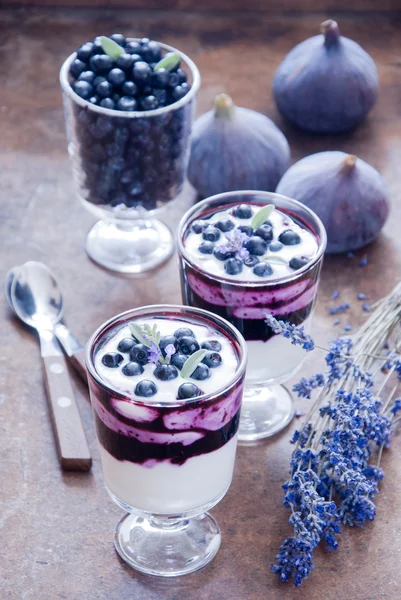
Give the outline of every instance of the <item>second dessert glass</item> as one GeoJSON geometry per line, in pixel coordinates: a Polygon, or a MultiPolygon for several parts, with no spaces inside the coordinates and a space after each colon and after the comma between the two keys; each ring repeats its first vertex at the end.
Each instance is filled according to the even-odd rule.
{"type": "Polygon", "coordinates": [[[120,314],[103,325],[95,332],[88,344],[86,355],[91,400],[93,408],[105,484],[112,499],[127,513],[118,524],[115,535],[115,547],[122,558],[131,566],[148,574],[171,577],[196,571],[212,560],[219,548],[221,539],[220,530],[214,518],[206,512],[223,498],[230,485],[233,473],[237,441],[237,435],[247,356],[246,343],[240,333],[229,323],[219,317],[202,310],[179,306],[164,305],[143,307],[120,314]],[[97,354],[116,333],[137,319],[151,323],[153,319],[173,320],[180,327],[203,326],[214,335],[224,336],[237,358],[237,368],[228,383],[208,394],[189,399],[166,401],[161,397],[147,398],[124,394],[105,383],[95,367],[97,354]]]}
{"type": "Polygon", "coordinates": [[[204,200],[192,207],[182,218],[178,232],[178,241],[183,301],[187,305],[208,310],[226,319],[236,326],[246,339],[248,347],[248,366],[239,433],[239,441],[250,442],[273,435],[282,429],[292,420],[295,411],[292,396],[282,383],[292,377],[299,368],[305,356],[305,351],[280,335],[275,335],[264,319],[267,313],[296,325],[304,325],[306,332],[310,329],[326,242],[326,232],[318,216],[299,202],[274,193],[253,191],[239,191],[220,194],[204,200]],[[306,266],[285,277],[258,281],[247,281],[235,280],[207,272],[194,263],[185,246],[186,235],[192,223],[199,219],[204,220],[220,210],[225,210],[240,204],[250,204],[256,207],[272,204],[314,235],[318,244],[318,250],[315,256],[306,266]]]}
{"type": "MultiPolygon", "coordinates": [[[[197,67],[189,57],[171,46],[159,43],[160,47],[167,52],[172,51],[180,55],[182,69],[186,72],[191,88],[183,98],[171,105],[153,110],[124,112],[105,108],[93,104],[77,95],[72,88],[69,79],[69,68],[77,53],[67,57],[60,71],[60,81],[62,89],[67,132],[68,149],[72,162],[74,179],[79,197],[85,207],[100,219],[89,232],[86,242],[87,253],[96,262],[113,271],[128,273],[139,273],[155,267],[164,261],[171,255],[174,246],[171,232],[165,224],[154,217],[167,204],[179,195],[185,178],[189,149],[189,138],[195,110],[196,95],[200,85],[200,76],[197,67]]],[[[138,41],[133,37],[128,41],[138,41]]]]}

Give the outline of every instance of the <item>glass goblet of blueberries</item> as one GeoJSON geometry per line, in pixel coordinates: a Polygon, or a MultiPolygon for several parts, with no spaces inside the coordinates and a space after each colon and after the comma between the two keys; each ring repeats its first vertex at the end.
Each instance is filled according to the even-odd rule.
{"type": "Polygon", "coordinates": [[[173,250],[172,236],[167,226],[153,216],[179,195],[185,180],[190,133],[195,110],[196,95],[200,84],[199,71],[191,59],[171,46],[145,38],[128,38],[121,34],[113,34],[109,38],[101,36],[80,46],[62,65],[60,75],[66,122],[68,144],[78,196],[86,208],[100,219],[89,232],[85,249],[94,261],[111,270],[130,273],[139,273],[155,267],[168,258],[173,250]]]}

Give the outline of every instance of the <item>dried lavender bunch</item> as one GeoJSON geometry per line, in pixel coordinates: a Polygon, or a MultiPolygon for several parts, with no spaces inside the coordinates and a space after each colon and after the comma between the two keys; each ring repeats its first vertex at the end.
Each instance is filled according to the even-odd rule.
{"type": "MultiPolygon", "coordinates": [[[[272,569],[285,582],[292,578],[298,587],[313,569],[313,551],[322,541],[329,550],[337,549],[341,525],[358,526],[375,518],[376,510],[374,500],[384,475],[380,465],[383,449],[389,446],[397,414],[401,409],[401,398],[396,398],[401,376],[401,358],[398,352],[399,340],[395,340],[395,348],[384,353],[394,330],[401,320],[401,283],[389,295],[381,301],[365,323],[353,336],[340,338],[331,342],[326,353],[326,374],[318,373],[309,378],[303,378],[293,389],[301,397],[310,398],[313,391],[319,389],[318,395],[302,427],[296,431],[291,441],[295,446],[291,461],[291,476],[283,486],[285,494],[283,504],[292,511],[289,521],[295,533],[283,542],[272,569]],[[393,379],[391,390],[385,394],[393,379]]],[[[298,328],[267,315],[267,322],[274,332],[283,335],[306,350],[312,350],[315,344],[302,328],[298,328]]]]}

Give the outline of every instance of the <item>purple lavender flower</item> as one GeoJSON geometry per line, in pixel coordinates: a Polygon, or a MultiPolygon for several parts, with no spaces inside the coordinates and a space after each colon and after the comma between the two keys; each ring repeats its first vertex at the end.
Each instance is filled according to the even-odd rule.
{"type": "Polygon", "coordinates": [[[310,399],[312,391],[318,387],[323,387],[325,384],[325,376],[321,373],[317,373],[308,379],[303,377],[298,383],[293,386],[293,391],[297,393],[298,397],[310,399]]]}
{"type": "Polygon", "coordinates": [[[362,305],[362,310],[365,312],[370,312],[371,308],[370,310],[370,305],[368,303],[364,302],[362,305]]]}
{"type": "Polygon", "coordinates": [[[151,362],[155,364],[158,362],[161,355],[161,352],[157,344],[153,341],[152,340],[148,355],[149,362],[151,362]]]}
{"type": "Polygon", "coordinates": [[[165,348],[166,360],[167,364],[169,364],[171,359],[171,357],[176,351],[175,346],[172,344],[168,344],[165,348]]]}
{"type": "Polygon", "coordinates": [[[312,351],[315,346],[312,337],[306,333],[303,326],[299,326],[293,325],[281,320],[277,320],[273,315],[266,313],[266,322],[271,328],[275,334],[280,334],[284,337],[291,340],[292,345],[300,345],[305,351],[312,351]]]}
{"type": "Polygon", "coordinates": [[[334,300],[338,298],[340,294],[341,293],[337,290],[334,290],[331,296],[332,299],[334,300]]]}
{"type": "Polygon", "coordinates": [[[367,295],[363,293],[358,293],[357,295],[357,299],[361,301],[367,299],[367,295]]]}
{"type": "Polygon", "coordinates": [[[332,307],[329,311],[331,315],[334,315],[339,314],[344,312],[350,308],[350,304],[348,303],[345,303],[341,304],[336,307],[332,307]]]}
{"type": "Polygon", "coordinates": [[[249,257],[249,253],[243,246],[244,243],[249,240],[249,236],[242,232],[237,228],[225,233],[226,242],[216,247],[224,253],[229,253],[236,252],[240,258],[244,260],[249,257]]]}
{"type": "Polygon", "coordinates": [[[368,265],[368,260],[366,255],[361,259],[359,260],[358,265],[362,267],[364,267],[368,265]]]}

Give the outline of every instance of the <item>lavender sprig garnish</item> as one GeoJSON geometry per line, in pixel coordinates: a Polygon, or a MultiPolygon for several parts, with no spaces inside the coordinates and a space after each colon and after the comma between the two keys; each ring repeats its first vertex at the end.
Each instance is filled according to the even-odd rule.
{"type": "Polygon", "coordinates": [[[231,231],[225,233],[225,237],[226,239],[225,243],[218,245],[217,248],[223,252],[228,254],[232,253],[236,253],[237,256],[243,260],[245,260],[249,257],[249,253],[243,246],[244,243],[250,239],[248,235],[240,231],[237,227],[231,231]]]}
{"type": "MultiPolygon", "coordinates": [[[[337,549],[340,526],[360,526],[376,517],[375,498],[384,475],[380,466],[383,450],[389,447],[395,423],[401,419],[401,397],[396,397],[401,378],[401,357],[398,351],[399,340],[396,340],[395,350],[381,356],[396,325],[401,322],[401,283],[390,295],[379,303],[362,327],[351,336],[332,341],[326,355],[327,374],[318,373],[308,379],[304,378],[293,388],[300,397],[308,398],[317,389],[317,397],[301,428],[295,432],[291,441],[295,446],[290,465],[290,479],[283,485],[284,493],[283,505],[291,510],[290,523],[294,530],[293,536],[284,540],[272,569],[284,582],[292,579],[298,587],[313,569],[313,551],[321,543],[325,543],[329,550],[337,549]]],[[[303,329],[297,333],[297,328],[268,316],[267,322],[274,332],[291,339],[292,343],[303,346],[306,335],[303,329]]]]}
{"type": "Polygon", "coordinates": [[[159,346],[161,337],[161,333],[158,331],[156,323],[152,328],[149,324],[139,325],[131,321],[128,325],[131,332],[139,342],[148,347],[148,360],[156,365],[159,363],[164,364],[170,364],[171,357],[176,351],[176,350],[173,344],[169,344],[164,348],[165,356],[159,346]]]}

